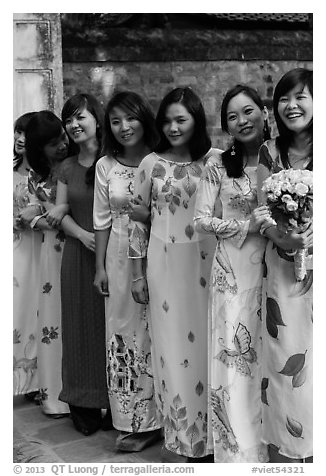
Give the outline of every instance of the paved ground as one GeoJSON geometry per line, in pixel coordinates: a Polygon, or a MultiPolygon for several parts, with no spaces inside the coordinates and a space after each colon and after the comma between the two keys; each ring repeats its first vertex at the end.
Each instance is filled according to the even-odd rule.
{"type": "Polygon", "coordinates": [[[52,419],[43,414],[39,406],[25,400],[22,396],[14,397],[13,421],[14,443],[14,452],[13,461],[17,463],[86,463],[100,463],[104,462],[121,463],[144,463],[148,462],[157,463],[163,462],[184,463],[184,458],[162,450],[163,440],[140,452],[128,453],[115,451],[114,447],[117,434],[115,430],[105,432],[101,430],[90,436],[86,437],[75,430],[70,418],[52,419]]]}

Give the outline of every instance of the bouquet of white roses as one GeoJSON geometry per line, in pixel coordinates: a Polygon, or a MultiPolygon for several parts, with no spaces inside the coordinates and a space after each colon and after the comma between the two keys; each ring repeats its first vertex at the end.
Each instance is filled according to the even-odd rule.
{"type": "MultiPolygon", "coordinates": [[[[279,228],[285,231],[296,230],[305,231],[308,227],[312,220],[313,210],[313,172],[308,170],[304,170],[284,169],[277,173],[273,174],[265,180],[262,187],[262,191],[266,193],[267,199],[267,203],[270,209],[272,217],[276,222],[279,228]]],[[[296,280],[300,281],[303,280],[306,274],[305,259],[307,252],[304,248],[295,252],[294,259],[296,280]]]]}

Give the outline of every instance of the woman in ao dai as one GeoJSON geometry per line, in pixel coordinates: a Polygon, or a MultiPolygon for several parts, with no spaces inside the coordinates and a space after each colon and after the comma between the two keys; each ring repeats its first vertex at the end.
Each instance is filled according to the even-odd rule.
{"type": "Polygon", "coordinates": [[[135,196],[140,198],[151,211],[151,224],[132,221],[129,255],[133,262],[134,275],[133,294],[137,302],[147,302],[148,296],[151,310],[150,325],[157,406],[160,412],[165,434],[165,446],[168,450],[193,460],[198,458],[202,462],[211,451],[207,444],[207,317],[208,283],[212,256],[215,245],[214,237],[206,237],[195,232],[193,224],[194,207],[197,188],[207,155],[214,154],[207,134],[205,113],[199,98],[191,88],[175,88],[162,100],[156,120],[161,139],[155,151],[144,158],[138,169],[135,182],[135,196]]]}
{"type": "MultiPolygon", "coordinates": [[[[313,380],[312,370],[313,362],[313,320],[312,315],[313,293],[312,246],[313,234],[312,223],[304,234],[293,230],[286,233],[274,224],[266,224],[264,233],[269,239],[266,254],[267,278],[267,297],[266,306],[263,310],[263,386],[264,390],[263,407],[263,441],[269,445],[270,462],[312,462],[313,450],[313,394],[312,390],[313,380]],[[301,248],[310,249],[306,260],[307,274],[303,281],[297,283],[294,271],[294,253],[301,248]]],[[[261,148],[258,171],[259,191],[264,180],[270,175],[284,169],[292,168],[297,170],[304,169],[313,170],[313,72],[302,67],[290,71],[283,76],[276,86],[273,100],[274,114],[280,135],[275,139],[267,141],[261,148]]],[[[265,197],[261,195],[261,201],[265,203],[265,197]]]]}
{"type": "Polygon", "coordinates": [[[41,249],[40,266],[40,282],[37,290],[39,302],[38,307],[38,334],[37,338],[38,350],[38,366],[40,397],[43,412],[50,417],[59,418],[69,414],[69,407],[58,399],[62,387],[61,370],[62,346],[60,272],[62,253],[64,242],[64,234],[57,226],[68,209],[64,207],[57,209],[56,222],[51,225],[46,221],[47,214],[54,208],[56,195],[58,169],[68,152],[69,141],[59,118],[50,111],[45,111],[36,112],[26,128],[26,148],[27,158],[32,168],[29,178],[29,187],[40,204],[43,213],[35,213],[30,222],[32,228],[42,230],[44,237],[41,249]]]}
{"type": "Polygon", "coordinates": [[[221,113],[222,129],[234,137],[233,146],[217,157],[208,160],[198,189],[195,212],[195,228],[199,232],[215,236],[218,240],[212,267],[210,283],[209,310],[209,434],[213,441],[215,462],[267,462],[267,450],[261,442],[261,304],[265,239],[259,235],[260,224],[268,217],[267,207],[257,208],[257,172],[258,150],[263,140],[264,128],[267,132],[267,113],[257,92],[246,85],[238,85],[227,92],[222,104],[221,113]],[[223,212],[220,218],[214,216],[214,205],[217,199],[223,212]]]}
{"type": "Polygon", "coordinates": [[[148,305],[135,303],[131,293],[132,276],[131,263],[128,259],[128,231],[130,202],[133,198],[134,180],[137,168],[143,157],[151,151],[156,142],[157,136],[154,117],[148,105],[138,94],[131,92],[119,92],[108,103],[105,115],[105,149],[107,154],[99,160],[96,166],[96,175],[94,197],[94,224],[96,243],[96,273],[94,283],[99,293],[105,297],[107,370],[107,375],[110,403],[114,427],[120,431],[116,443],[116,449],[128,451],[139,451],[161,437],[160,426],[157,417],[155,400],[151,353],[151,344],[148,329],[148,305]]]}
{"type": "Polygon", "coordinates": [[[13,324],[14,328],[13,333],[13,395],[25,394],[27,398],[33,399],[38,391],[37,360],[37,328],[38,296],[40,261],[40,254],[42,239],[42,232],[32,230],[28,223],[23,224],[22,217],[25,211],[38,213],[40,208],[37,199],[28,191],[28,176],[30,169],[26,156],[25,143],[25,131],[28,123],[34,113],[26,113],[17,119],[14,126],[14,152],[13,175],[13,324]]]}

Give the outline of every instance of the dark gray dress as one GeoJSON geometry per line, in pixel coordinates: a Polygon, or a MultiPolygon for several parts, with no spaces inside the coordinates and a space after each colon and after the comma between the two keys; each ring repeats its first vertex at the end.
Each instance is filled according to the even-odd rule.
{"type": "MultiPolygon", "coordinates": [[[[105,329],[105,322],[104,299],[96,292],[93,282],[95,274],[95,253],[89,250],[77,239],[67,236],[63,253],[61,273],[62,327],[63,354],[62,361],[62,376],[63,386],[59,399],[75,406],[91,408],[105,408],[109,407],[106,382],[105,329]]],[[[67,185],[68,191],[68,200],[70,207],[70,214],[77,224],[88,231],[93,231],[93,187],[85,184],[85,176],[87,169],[78,163],[77,156],[65,159],[60,169],[59,180],[67,185]]]]}

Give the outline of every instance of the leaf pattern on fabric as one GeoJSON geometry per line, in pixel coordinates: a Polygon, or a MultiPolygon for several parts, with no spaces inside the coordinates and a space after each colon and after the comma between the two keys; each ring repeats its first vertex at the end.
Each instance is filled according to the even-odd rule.
{"type": "Polygon", "coordinates": [[[182,186],[185,191],[189,197],[192,197],[196,191],[197,189],[197,185],[195,181],[191,179],[189,175],[187,175],[182,181],[182,186]]]}
{"type": "Polygon", "coordinates": [[[204,387],[201,381],[199,381],[196,386],[195,389],[195,391],[198,396],[202,395],[203,391],[204,391],[204,387]]]}
{"type": "Polygon", "coordinates": [[[48,282],[44,284],[43,287],[43,293],[45,294],[50,293],[50,292],[52,288],[52,287],[51,283],[48,282]]]}
{"type": "Polygon", "coordinates": [[[154,166],[152,172],[152,177],[154,178],[158,178],[164,180],[164,179],[166,175],[166,170],[164,166],[161,163],[157,162],[154,166]]]}
{"type": "Polygon", "coordinates": [[[279,306],[276,300],[270,297],[267,297],[266,302],[266,308],[267,312],[266,317],[266,324],[267,330],[271,337],[277,338],[278,334],[278,330],[277,326],[287,326],[283,321],[281,311],[279,306]]]}
{"type": "Polygon", "coordinates": [[[50,344],[52,340],[58,339],[58,326],[54,328],[55,327],[51,326],[50,329],[46,326],[42,328],[42,332],[43,336],[41,340],[41,342],[46,344],[50,344]]]}
{"type": "Polygon", "coordinates": [[[289,292],[289,297],[297,297],[302,296],[309,292],[310,288],[312,287],[313,281],[313,270],[307,270],[305,278],[301,281],[295,281],[294,287],[292,288],[290,294],[289,292]]]}
{"type": "Polygon", "coordinates": [[[307,367],[303,367],[302,370],[295,374],[292,378],[292,384],[293,388],[297,388],[301,386],[305,383],[307,374],[307,367]]]}
{"type": "Polygon", "coordinates": [[[191,225],[187,225],[187,227],[185,229],[185,234],[189,239],[190,240],[191,240],[194,234],[194,227],[191,225]]]}
{"type": "Polygon", "coordinates": [[[302,424],[296,420],[287,416],[286,427],[288,431],[291,435],[292,436],[296,438],[302,438],[303,428],[302,424]]]}
{"type": "Polygon", "coordinates": [[[189,438],[191,446],[192,446],[194,442],[198,439],[200,435],[198,426],[197,425],[195,421],[193,424],[189,426],[186,432],[186,436],[189,438]]]}
{"type": "Polygon", "coordinates": [[[201,168],[197,163],[193,162],[188,168],[189,172],[189,174],[197,178],[200,178],[202,173],[202,169],[201,168]]]}
{"type": "Polygon", "coordinates": [[[193,457],[200,457],[204,455],[205,453],[205,443],[202,439],[194,444],[192,448],[193,452],[193,457]]]}
{"type": "Polygon", "coordinates": [[[286,376],[292,376],[292,377],[302,370],[303,367],[305,363],[305,357],[307,350],[303,354],[301,353],[295,354],[288,358],[288,359],[285,365],[282,370],[277,373],[279,373],[286,376]]]}
{"type": "Polygon", "coordinates": [[[146,173],[144,169],[142,170],[141,171],[139,176],[140,178],[140,182],[143,183],[146,179],[146,173]]]}
{"type": "Polygon", "coordinates": [[[195,339],[195,335],[190,331],[188,335],[188,340],[192,343],[193,343],[195,339]]]}
{"type": "Polygon", "coordinates": [[[17,344],[21,343],[21,333],[16,329],[14,329],[13,332],[13,344],[17,344]]]}
{"type": "Polygon", "coordinates": [[[269,379],[265,377],[263,377],[261,383],[261,399],[263,404],[270,405],[268,404],[267,395],[267,390],[269,382],[269,379]]]}
{"type": "Polygon", "coordinates": [[[176,166],[173,171],[173,175],[176,180],[180,180],[184,178],[186,176],[187,172],[187,170],[185,166],[180,165],[176,165],[176,166]]]}

